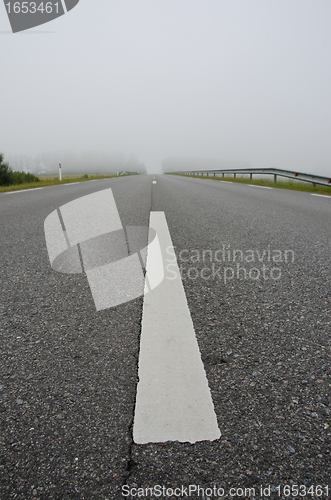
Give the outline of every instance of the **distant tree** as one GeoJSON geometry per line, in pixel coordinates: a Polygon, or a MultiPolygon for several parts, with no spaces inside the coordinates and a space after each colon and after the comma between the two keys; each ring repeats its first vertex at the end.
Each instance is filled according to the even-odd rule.
{"type": "Polygon", "coordinates": [[[38,177],[34,176],[33,174],[22,172],[17,172],[12,170],[8,163],[4,163],[4,155],[0,152],[0,185],[7,186],[15,184],[19,184],[33,182],[37,182],[39,181],[38,177]]]}
{"type": "Polygon", "coordinates": [[[10,183],[10,179],[12,172],[12,171],[8,164],[6,163],[4,163],[4,157],[3,153],[0,153],[0,185],[9,185],[10,183]]]}

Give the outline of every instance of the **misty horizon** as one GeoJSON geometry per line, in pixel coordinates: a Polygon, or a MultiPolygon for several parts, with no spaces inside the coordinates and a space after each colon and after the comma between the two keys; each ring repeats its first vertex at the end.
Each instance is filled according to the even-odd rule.
{"type": "Polygon", "coordinates": [[[129,171],[142,173],[146,173],[145,165],[139,161],[135,156],[129,155],[119,152],[108,153],[103,151],[83,151],[79,153],[72,151],[61,152],[57,151],[47,153],[43,153],[35,156],[31,155],[5,155],[5,161],[13,170],[32,173],[38,175],[57,175],[59,170],[59,162],[61,165],[63,175],[82,174],[91,174],[114,175],[118,172],[129,171]]]}
{"type": "Polygon", "coordinates": [[[73,170],[92,168],[91,173],[101,173],[104,169],[138,165],[149,173],[161,173],[169,159],[203,168],[203,164],[225,165],[219,168],[276,168],[329,176],[331,172],[331,71],[329,63],[331,4],[326,0],[313,3],[309,0],[288,2],[284,0],[235,0],[192,0],[158,2],[147,0],[126,3],[115,0],[100,0],[97,5],[82,0],[70,12],[35,30],[4,35],[10,28],[4,4],[0,4],[0,59],[2,95],[0,113],[0,150],[13,168],[23,163],[40,168],[39,157],[55,155],[43,169],[55,169],[59,162],[73,170]],[[45,30],[44,36],[23,36],[30,33],[45,30]]]}

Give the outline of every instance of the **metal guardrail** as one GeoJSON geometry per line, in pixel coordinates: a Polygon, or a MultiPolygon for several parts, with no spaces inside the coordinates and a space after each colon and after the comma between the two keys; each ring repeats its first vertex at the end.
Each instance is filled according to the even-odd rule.
{"type": "Polygon", "coordinates": [[[136,175],[140,174],[139,172],[125,171],[124,171],[119,174],[120,176],[125,175],[136,175]]]}
{"type": "Polygon", "coordinates": [[[196,175],[213,174],[214,177],[220,174],[224,177],[226,175],[224,174],[233,175],[235,179],[237,174],[249,174],[252,181],[252,176],[257,174],[262,175],[269,174],[274,176],[274,183],[278,182],[277,181],[277,176],[289,178],[312,183],[314,187],[318,184],[331,187],[331,178],[311,174],[299,173],[299,172],[283,170],[275,168],[268,168],[262,169],[255,168],[251,169],[236,169],[214,170],[204,170],[186,171],[170,172],[173,173],[185,175],[196,175]]]}

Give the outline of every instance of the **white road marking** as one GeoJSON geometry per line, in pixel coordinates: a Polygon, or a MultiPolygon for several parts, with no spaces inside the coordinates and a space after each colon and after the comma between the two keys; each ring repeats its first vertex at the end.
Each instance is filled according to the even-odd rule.
{"type": "Polygon", "coordinates": [[[313,196],[323,197],[331,199],[331,196],[330,195],[326,195],[318,194],[311,193],[312,197],[313,196]]]}
{"type": "Polygon", "coordinates": [[[42,187],[38,187],[40,188],[32,188],[19,190],[11,191],[10,191],[5,194],[10,194],[26,192],[30,192],[34,190],[39,190],[44,188],[42,187]]]}
{"type": "Polygon", "coordinates": [[[76,184],[80,184],[80,182],[71,182],[73,183],[68,183],[62,185],[67,186],[76,184]]]}
{"type": "MultiPolygon", "coordinates": [[[[145,287],[138,375],[139,375],[133,431],[134,441],[139,444],[154,442],[176,441],[193,443],[204,440],[217,440],[221,435],[218,425],[210,392],[182,282],[175,257],[171,253],[171,271],[177,274],[175,279],[166,276],[159,286],[147,293],[147,287],[145,287]]],[[[164,212],[150,212],[150,227],[157,231],[164,263],[170,258],[167,249],[173,247],[164,212]]],[[[154,251],[152,246],[148,248],[146,280],[153,277],[159,256],[154,251]]]]}
{"type": "Polygon", "coordinates": [[[153,184],[157,184],[157,181],[153,181],[153,184]]]}
{"type": "Polygon", "coordinates": [[[261,188],[266,189],[274,189],[271,187],[256,185],[252,185],[248,184],[248,186],[253,187],[261,188]]]}

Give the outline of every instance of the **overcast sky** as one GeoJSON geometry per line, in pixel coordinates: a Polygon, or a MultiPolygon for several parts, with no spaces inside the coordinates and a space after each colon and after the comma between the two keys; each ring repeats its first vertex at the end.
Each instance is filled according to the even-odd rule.
{"type": "Polygon", "coordinates": [[[83,151],[88,150],[121,151],[134,155],[145,164],[149,172],[160,172],[162,160],[167,157],[213,158],[231,162],[242,162],[253,167],[275,167],[331,175],[331,0],[81,0],[75,8],[60,18],[26,32],[9,34],[10,27],[4,4],[0,3],[0,104],[0,150],[5,154],[35,154],[51,151],[83,151]]]}

